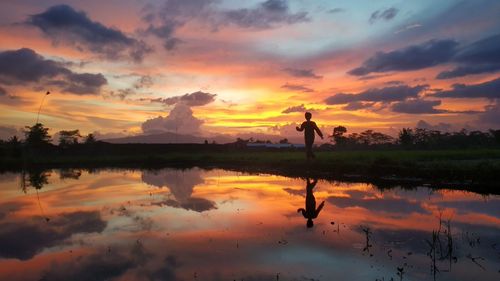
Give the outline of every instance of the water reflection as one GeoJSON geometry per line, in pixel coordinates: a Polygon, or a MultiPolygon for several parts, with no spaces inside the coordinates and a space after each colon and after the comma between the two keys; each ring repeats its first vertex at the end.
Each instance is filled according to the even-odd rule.
{"type": "Polygon", "coordinates": [[[202,198],[192,197],[193,190],[195,186],[204,183],[201,173],[199,169],[194,168],[189,170],[168,170],[144,171],[141,177],[142,181],[146,183],[160,188],[167,187],[175,199],[167,198],[161,201],[152,203],[155,205],[162,206],[163,205],[201,212],[217,208],[215,202],[202,198]]]}
{"type": "Polygon", "coordinates": [[[312,219],[316,219],[324,206],[324,200],[316,209],[316,200],[314,195],[313,190],[319,180],[313,178],[312,182],[308,177],[306,180],[306,195],[305,208],[299,208],[296,212],[300,212],[307,221],[306,225],[308,228],[312,228],[314,224],[312,219]]]}
{"type": "Polygon", "coordinates": [[[0,175],[0,280],[290,280],[490,280],[497,280],[500,274],[500,227],[499,196],[484,196],[458,191],[433,191],[423,187],[412,190],[397,189],[379,190],[370,185],[307,180],[304,193],[304,180],[268,175],[253,175],[217,170],[208,171],[199,169],[181,170],[164,169],[143,171],[113,170],[90,171],[80,170],[52,170],[0,175]],[[314,228],[305,229],[303,217],[314,222],[314,228]],[[24,182],[25,193],[17,187],[24,182]],[[298,217],[297,208],[303,214],[298,217]]]}

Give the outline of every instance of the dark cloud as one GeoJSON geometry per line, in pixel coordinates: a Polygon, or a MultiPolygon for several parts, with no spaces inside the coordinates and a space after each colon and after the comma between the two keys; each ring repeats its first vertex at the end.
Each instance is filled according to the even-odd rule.
{"type": "Polygon", "coordinates": [[[409,201],[404,199],[390,198],[376,199],[370,198],[362,199],[356,196],[358,198],[346,197],[329,197],[327,201],[336,206],[340,208],[359,207],[375,212],[384,212],[398,214],[409,214],[414,213],[429,214],[429,211],[425,210],[420,203],[414,202],[409,201]]]}
{"type": "Polygon", "coordinates": [[[364,76],[371,73],[380,73],[394,71],[403,71],[416,70],[434,66],[445,63],[454,63],[459,65],[453,69],[441,72],[437,76],[438,79],[447,79],[461,77],[468,75],[495,72],[500,70],[500,34],[480,40],[468,45],[460,46],[456,41],[447,39],[443,40],[432,40],[420,45],[415,45],[389,52],[379,52],[367,60],[359,67],[348,72],[349,74],[359,76],[364,76]]]}
{"type": "Polygon", "coordinates": [[[64,63],[46,59],[31,49],[24,48],[17,50],[11,50],[0,52],[0,83],[7,84],[12,84],[35,83],[59,87],[63,92],[81,95],[88,94],[98,94],[102,86],[106,85],[107,81],[102,74],[80,73],[76,73],[66,67],[64,63]]]}
{"type": "MultiPolygon", "coordinates": [[[[212,6],[217,0],[166,0],[161,7],[159,7],[152,5],[146,5],[143,9],[144,14],[143,19],[144,21],[149,23],[160,22],[164,24],[168,23],[173,26],[185,24],[187,21],[198,18],[207,19],[214,12],[212,6]]],[[[167,28],[163,31],[162,36],[169,36],[174,31],[167,28]]]]}
{"type": "Polygon", "coordinates": [[[372,13],[369,20],[370,24],[372,24],[376,22],[376,21],[383,20],[387,21],[391,20],[395,17],[396,17],[399,11],[399,10],[393,7],[385,10],[378,10],[372,13]]]}
{"type": "Polygon", "coordinates": [[[467,76],[465,75],[495,72],[500,70],[500,34],[498,34],[475,42],[465,47],[458,52],[453,61],[459,64],[459,66],[449,71],[444,71],[438,74],[437,79],[446,79],[467,76]]]}
{"type": "MultiPolygon", "coordinates": [[[[24,104],[28,103],[23,99],[21,97],[9,94],[5,88],[0,87],[0,104],[2,104],[14,106],[24,104]]],[[[0,136],[1,136],[1,132],[0,131],[0,136]]]]}
{"type": "Polygon", "coordinates": [[[300,92],[314,92],[314,89],[308,87],[304,85],[298,84],[291,84],[287,83],[283,85],[282,84],[281,88],[284,89],[291,91],[300,92]]]}
{"type": "Polygon", "coordinates": [[[144,246],[140,240],[136,240],[130,247],[126,244],[113,246],[112,248],[104,249],[100,248],[89,254],[73,259],[62,260],[56,263],[53,263],[45,269],[40,280],[42,281],[49,280],[53,281],[66,280],[84,281],[85,280],[115,280],[128,273],[138,276],[143,280],[177,280],[175,274],[175,270],[178,264],[173,256],[167,256],[164,262],[160,262],[160,264],[151,266],[151,261],[154,260],[155,255],[144,246]]]}
{"type": "Polygon", "coordinates": [[[151,88],[149,87],[153,86],[154,82],[152,77],[147,75],[145,75],[138,78],[138,80],[134,83],[133,87],[138,90],[141,89],[146,88],[151,88]]]}
{"type": "Polygon", "coordinates": [[[271,11],[282,12],[286,12],[288,9],[288,5],[287,0],[268,0],[266,1],[261,3],[261,6],[267,10],[271,11]]]}
{"type": "Polygon", "coordinates": [[[356,102],[351,102],[346,105],[342,107],[342,110],[351,111],[359,110],[362,109],[371,108],[376,104],[373,102],[366,102],[354,101],[356,102]]]}
{"type": "Polygon", "coordinates": [[[370,197],[374,196],[374,194],[370,192],[358,190],[348,190],[344,191],[344,193],[349,195],[351,197],[349,198],[358,199],[362,199],[366,197],[370,197]]]}
{"type": "Polygon", "coordinates": [[[141,61],[146,53],[151,51],[149,47],[144,43],[128,36],[118,29],[107,27],[100,23],[91,20],[84,11],[77,11],[70,6],[66,5],[57,5],[49,8],[43,13],[32,15],[28,18],[27,23],[38,28],[56,44],[61,42],[73,46],[80,51],[87,50],[109,59],[118,59],[126,53],[129,57],[136,61],[141,61]]]}
{"type": "Polygon", "coordinates": [[[494,72],[500,70],[500,63],[495,64],[494,63],[490,64],[469,65],[456,67],[455,69],[447,71],[440,72],[437,76],[436,78],[439,79],[448,79],[466,76],[468,75],[485,73],[494,72]]]}
{"type": "Polygon", "coordinates": [[[284,0],[269,0],[260,3],[253,7],[248,8],[225,10],[220,10],[216,5],[218,0],[168,0],[161,6],[157,6],[150,4],[146,5],[143,9],[144,16],[141,18],[149,25],[143,32],[152,35],[162,40],[164,48],[169,51],[175,49],[178,45],[184,41],[176,36],[176,30],[181,27],[191,22],[197,23],[205,28],[208,27],[212,32],[216,32],[224,27],[231,26],[237,26],[241,28],[258,29],[266,29],[288,24],[293,24],[301,22],[309,21],[306,12],[291,13],[288,5],[288,1],[284,0]]]}
{"type": "Polygon", "coordinates": [[[7,84],[15,84],[21,82],[38,82],[44,78],[52,78],[61,75],[67,75],[72,73],[70,70],[63,66],[63,64],[52,60],[47,60],[33,50],[26,48],[15,50],[9,50],[0,52],[0,82],[7,84]]]}
{"type": "Polygon", "coordinates": [[[288,24],[292,24],[310,21],[306,12],[290,13],[287,0],[268,0],[259,4],[253,8],[246,8],[224,11],[224,21],[228,24],[233,24],[239,27],[261,29],[271,28],[277,25],[288,24]]]}
{"type": "Polygon", "coordinates": [[[100,92],[100,88],[107,83],[106,78],[101,74],[95,74],[85,73],[81,74],[75,73],[71,73],[66,76],[66,80],[60,80],[54,81],[47,83],[50,85],[55,85],[61,88],[61,91],[67,93],[71,93],[79,95],[92,94],[97,94],[100,92]]]}
{"type": "Polygon", "coordinates": [[[97,211],[86,212],[80,210],[79,212],[67,213],[54,217],[47,223],[42,217],[35,217],[30,219],[16,220],[5,220],[0,223],[0,256],[6,258],[14,258],[24,260],[29,259],[45,248],[54,246],[68,238],[72,235],[78,233],[102,232],[106,226],[106,222],[102,220],[100,213],[97,211]]]}
{"type": "Polygon", "coordinates": [[[160,202],[151,203],[154,205],[161,206],[169,206],[175,208],[181,208],[187,210],[191,210],[197,212],[202,212],[214,209],[217,209],[216,203],[212,201],[207,199],[194,197],[190,197],[182,201],[177,201],[172,199],[168,199],[160,202]]]}
{"type": "Polygon", "coordinates": [[[302,105],[288,107],[288,108],[282,111],[281,113],[286,114],[297,112],[306,112],[308,109],[305,108],[304,104],[300,104],[302,105]]]}
{"type": "Polygon", "coordinates": [[[0,205],[0,220],[5,218],[7,217],[12,213],[14,213],[20,210],[27,205],[29,204],[25,202],[6,202],[1,204],[0,205]]]}
{"type": "Polygon", "coordinates": [[[45,271],[41,281],[57,281],[72,280],[76,281],[97,280],[109,280],[122,275],[128,270],[137,266],[133,261],[133,259],[121,254],[110,254],[97,253],[77,259],[79,261],[71,261],[64,263],[58,263],[57,266],[53,265],[50,269],[45,271]]]}
{"type": "Polygon", "coordinates": [[[448,112],[447,110],[437,109],[435,107],[441,104],[441,100],[426,100],[418,98],[416,99],[411,99],[403,101],[397,102],[391,105],[392,112],[411,114],[436,114],[448,112]]]}
{"type": "Polygon", "coordinates": [[[323,77],[314,73],[313,69],[304,69],[290,68],[286,68],[282,70],[294,77],[303,78],[307,78],[320,79],[323,77]]]}
{"type": "Polygon", "coordinates": [[[449,201],[439,202],[438,206],[446,208],[452,208],[456,209],[458,214],[469,214],[471,213],[484,214],[498,218],[500,218],[500,200],[490,199],[492,200],[470,201],[465,200],[461,201],[449,201]]]}
{"type": "Polygon", "coordinates": [[[156,270],[152,271],[145,272],[145,275],[149,278],[148,280],[173,281],[178,280],[178,279],[175,272],[177,268],[180,264],[178,260],[175,256],[170,255],[166,257],[165,257],[161,265],[161,267],[156,270]]]}
{"type": "Polygon", "coordinates": [[[168,105],[173,105],[178,103],[182,103],[188,106],[202,106],[210,103],[215,101],[216,94],[207,93],[207,92],[198,91],[196,92],[190,93],[179,96],[177,96],[166,98],[159,98],[150,100],[153,102],[159,102],[168,105]]]}
{"type": "Polygon", "coordinates": [[[283,188],[284,191],[291,195],[305,197],[305,194],[304,190],[301,189],[299,190],[291,188],[283,188]]]}
{"type": "Polygon", "coordinates": [[[404,83],[403,81],[395,80],[390,80],[392,81],[388,81],[383,84],[390,85],[403,85],[404,83]]]}
{"type": "Polygon", "coordinates": [[[112,97],[116,97],[120,99],[121,100],[123,100],[130,96],[136,95],[137,93],[134,88],[127,88],[123,89],[119,89],[115,91],[109,91],[108,94],[112,97]]]}
{"type": "Polygon", "coordinates": [[[183,103],[177,103],[171,111],[170,111],[168,116],[164,117],[160,116],[156,118],[150,119],[141,124],[142,131],[147,134],[157,133],[164,132],[172,132],[180,134],[196,134],[200,132],[200,128],[204,121],[193,116],[193,112],[189,106],[183,103]]]}
{"type": "Polygon", "coordinates": [[[358,80],[363,81],[373,80],[376,79],[384,77],[390,76],[390,74],[377,74],[373,75],[367,75],[358,77],[358,80]]]}
{"type": "Polygon", "coordinates": [[[478,84],[467,85],[463,84],[454,84],[452,90],[442,91],[437,91],[434,96],[444,98],[479,98],[496,99],[500,98],[500,78],[499,78],[482,83],[478,84]]]}
{"type": "Polygon", "coordinates": [[[145,31],[145,33],[155,36],[163,41],[163,47],[169,51],[175,49],[182,40],[174,36],[176,29],[193,20],[205,21],[205,25],[210,26],[215,29],[216,25],[214,18],[216,12],[212,6],[215,2],[214,0],[169,0],[164,2],[162,6],[158,7],[150,4],[145,6],[143,9],[144,14],[143,19],[148,25],[145,31]]]}
{"type": "Polygon", "coordinates": [[[325,99],[325,103],[331,105],[342,104],[346,104],[354,102],[362,101],[375,102],[388,102],[406,100],[404,99],[417,97],[421,92],[428,88],[428,85],[418,85],[414,87],[409,86],[405,85],[390,87],[380,88],[372,88],[357,94],[338,93],[329,97],[325,99]]]}
{"type": "Polygon", "coordinates": [[[183,41],[178,38],[174,37],[174,32],[177,27],[177,24],[173,22],[166,22],[159,25],[154,25],[150,24],[146,31],[146,32],[155,36],[163,40],[163,46],[166,50],[170,51],[176,48],[178,44],[182,42],[183,41]]]}
{"type": "Polygon", "coordinates": [[[362,66],[347,72],[352,75],[361,76],[371,73],[379,73],[393,71],[403,71],[416,70],[438,65],[442,63],[448,62],[452,59],[456,52],[458,44],[455,40],[432,40],[420,45],[414,45],[398,50],[385,53],[383,52],[379,52],[367,60],[363,62],[362,66]]]}
{"type": "Polygon", "coordinates": [[[497,129],[500,129],[500,104],[497,102],[491,105],[487,105],[484,112],[480,113],[478,120],[482,125],[493,126],[497,129]]]}
{"type": "Polygon", "coordinates": [[[455,59],[457,62],[470,63],[500,63],[500,52],[499,54],[500,46],[500,34],[498,34],[493,36],[477,41],[467,46],[460,51],[457,55],[455,59]]]}

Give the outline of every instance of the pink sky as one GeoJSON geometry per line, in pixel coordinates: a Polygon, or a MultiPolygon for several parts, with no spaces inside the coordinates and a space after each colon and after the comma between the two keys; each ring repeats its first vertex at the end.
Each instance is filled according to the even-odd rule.
{"type": "Polygon", "coordinates": [[[302,120],[305,109],[313,112],[313,118],[329,135],[334,126],[345,125],[350,132],[371,129],[395,135],[401,127],[414,127],[421,119],[434,128],[469,129],[498,128],[500,117],[500,83],[498,72],[500,68],[500,38],[498,34],[500,5],[497,1],[420,1],[416,3],[381,1],[368,4],[363,1],[344,3],[273,0],[263,1],[179,1],[65,1],[65,5],[55,1],[8,0],[0,3],[0,138],[4,138],[35,122],[40,103],[46,91],[51,91],[42,108],[39,120],[54,133],[60,130],[79,129],[83,134],[95,132],[107,136],[130,135],[149,133],[143,124],[148,120],[158,118],[154,130],[171,131],[206,136],[217,134],[266,134],[297,137],[291,128],[302,120]]]}

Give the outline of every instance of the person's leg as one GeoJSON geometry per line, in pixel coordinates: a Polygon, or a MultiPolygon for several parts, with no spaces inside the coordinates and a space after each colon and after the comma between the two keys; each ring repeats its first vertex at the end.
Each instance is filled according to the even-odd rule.
{"type": "Polygon", "coordinates": [[[314,158],[314,156],[312,152],[312,143],[306,143],[306,156],[308,160],[314,158]]]}
{"type": "Polygon", "coordinates": [[[309,135],[305,137],[306,148],[307,152],[307,159],[313,159],[314,157],[313,150],[312,152],[314,141],[314,135],[309,135]]]}

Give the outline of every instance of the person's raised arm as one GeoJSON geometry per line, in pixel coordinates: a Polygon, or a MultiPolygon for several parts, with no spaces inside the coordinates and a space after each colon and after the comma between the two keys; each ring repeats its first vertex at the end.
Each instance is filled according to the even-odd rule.
{"type": "Polygon", "coordinates": [[[323,135],[321,131],[316,124],[315,122],[314,124],[314,129],[316,132],[321,138],[322,139],[323,139],[323,135]]]}
{"type": "Polygon", "coordinates": [[[297,125],[296,130],[300,132],[304,130],[304,123],[306,122],[302,123],[300,127],[299,128],[297,125]]]}
{"type": "Polygon", "coordinates": [[[296,211],[299,213],[300,211],[304,217],[307,218],[306,211],[304,208],[300,208],[296,211]]]}

